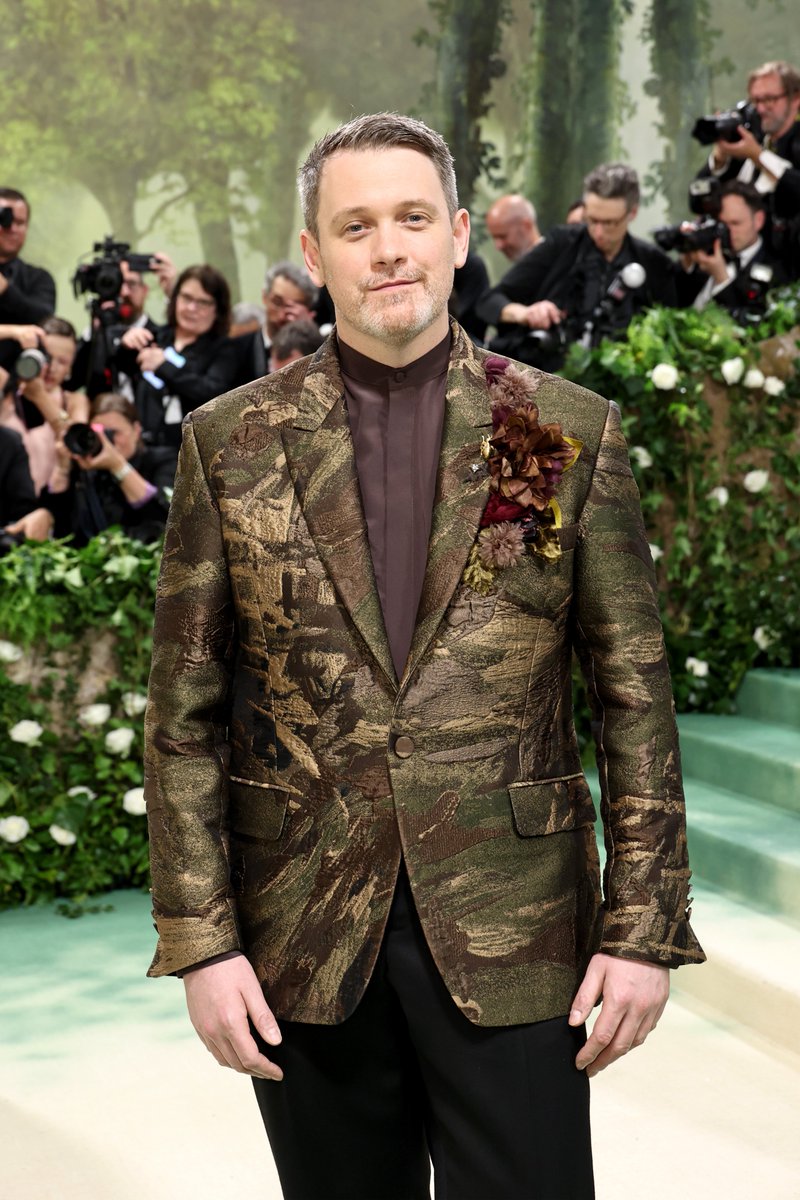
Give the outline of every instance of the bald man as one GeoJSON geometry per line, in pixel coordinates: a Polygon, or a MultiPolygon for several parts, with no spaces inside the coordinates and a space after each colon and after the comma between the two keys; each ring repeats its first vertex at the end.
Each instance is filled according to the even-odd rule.
{"type": "Polygon", "coordinates": [[[505,255],[511,262],[515,262],[535,246],[542,238],[538,227],[536,211],[532,203],[520,194],[506,194],[492,204],[486,215],[486,227],[497,249],[505,255]]]}

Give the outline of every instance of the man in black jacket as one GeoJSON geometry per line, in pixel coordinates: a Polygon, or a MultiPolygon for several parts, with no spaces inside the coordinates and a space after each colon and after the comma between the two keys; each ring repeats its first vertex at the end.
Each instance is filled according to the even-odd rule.
{"type": "MultiPolygon", "coordinates": [[[[0,192],[0,324],[38,325],[55,311],[56,288],[53,278],[46,270],[24,263],[19,257],[27,236],[30,214],[30,207],[24,195],[14,188],[1,187],[0,192]]],[[[0,343],[0,365],[7,367],[14,361],[21,348],[16,342],[6,339],[0,343]]]]}
{"type": "Polygon", "coordinates": [[[583,225],[559,225],[510,269],[497,286],[486,293],[477,307],[479,315],[499,329],[489,348],[552,372],[562,364],[566,344],[584,336],[595,343],[602,336],[616,336],[624,331],[634,313],[653,304],[677,305],[673,266],[668,257],[654,246],[631,236],[628,230],[638,210],[639,188],[636,172],[625,164],[601,164],[585,177],[583,193],[585,212],[583,225]],[[638,262],[645,274],[638,286],[618,283],[623,269],[638,262]],[[538,331],[549,331],[551,336],[543,341],[538,331]]]}

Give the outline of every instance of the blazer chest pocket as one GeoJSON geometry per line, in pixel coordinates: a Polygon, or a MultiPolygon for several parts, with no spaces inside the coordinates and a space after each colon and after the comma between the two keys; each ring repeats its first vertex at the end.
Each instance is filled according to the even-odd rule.
{"type": "Polygon", "coordinates": [[[270,784],[264,784],[232,777],[229,781],[229,798],[228,825],[231,832],[268,841],[274,841],[280,838],[284,826],[290,794],[289,790],[270,784]]]}
{"type": "Polygon", "coordinates": [[[586,779],[581,772],[573,775],[511,784],[508,789],[515,827],[521,837],[532,837],[570,830],[594,824],[596,817],[596,811],[586,779]]]}

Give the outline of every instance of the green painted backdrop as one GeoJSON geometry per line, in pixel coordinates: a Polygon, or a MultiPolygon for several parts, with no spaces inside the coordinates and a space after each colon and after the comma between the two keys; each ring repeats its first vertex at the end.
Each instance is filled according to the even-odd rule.
{"type": "MultiPolygon", "coordinates": [[[[560,218],[589,167],[610,156],[627,158],[645,179],[646,201],[635,228],[643,234],[669,216],[681,217],[686,184],[704,157],[687,133],[695,116],[710,104],[727,106],[742,96],[747,69],[768,58],[800,59],[800,28],[783,0],[406,0],[403,5],[363,6],[355,0],[334,7],[319,0],[297,0],[292,7],[265,0],[5,0],[0,64],[3,117],[0,182],[23,188],[33,202],[33,221],[24,257],[51,269],[58,279],[60,313],[82,324],[82,301],[73,300],[68,278],[93,241],[112,231],[143,251],[166,250],[182,266],[205,258],[227,272],[237,298],[258,299],[266,263],[287,255],[297,258],[299,221],[293,181],[297,163],[315,135],[353,114],[387,107],[419,114],[443,129],[456,153],[462,197],[469,202],[480,238],[482,214],[493,197],[508,186],[522,187],[538,206],[544,227],[560,218]]],[[[505,262],[484,246],[491,270],[497,275],[505,262]]],[[[151,295],[152,315],[161,317],[160,298],[151,295]]]]}

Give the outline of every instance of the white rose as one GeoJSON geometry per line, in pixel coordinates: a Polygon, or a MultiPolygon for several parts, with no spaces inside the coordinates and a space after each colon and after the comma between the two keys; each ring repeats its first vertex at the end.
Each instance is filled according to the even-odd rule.
{"type": "Polygon", "coordinates": [[[143,815],[147,812],[144,797],[144,787],[137,787],[126,791],[123,797],[122,806],[127,813],[138,816],[143,815]]]}
{"type": "Polygon", "coordinates": [[[687,670],[696,677],[703,678],[707,676],[709,671],[709,666],[708,662],[691,656],[686,659],[685,665],[687,670]]]}
{"type": "Polygon", "coordinates": [[[757,368],[750,368],[746,373],[744,377],[743,384],[747,389],[758,389],[763,387],[765,382],[765,377],[761,371],[757,368]]]}
{"type": "Polygon", "coordinates": [[[0,819],[0,838],[9,843],[16,843],[24,839],[28,834],[30,830],[30,825],[26,818],[17,815],[13,815],[0,819]]]}
{"type": "Polygon", "coordinates": [[[760,650],[765,651],[772,645],[775,639],[764,626],[758,626],[753,633],[753,639],[760,650]]]}
{"type": "Polygon", "coordinates": [[[22,649],[11,642],[0,640],[0,662],[12,663],[17,661],[22,657],[23,653],[22,649]]]}
{"type": "Polygon", "coordinates": [[[122,705],[125,712],[128,717],[132,718],[144,712],[147,702],[147,698],[144,694],[136,692],[127,692],[122,695],[122,705]]]}
{"type": "Polygon", "coordinates": [[[750,470],[744,477],[743,484],[747,491],[754,494],[760,492],[766,487],[769,480],[769,472],[763,469],[750,470]]]}
{"type": "Polygon", "coordinates": [[[630,448],[630,455],[636,462],[641,469],[650,468],[653,464],[653,460],[649,451],[644,447],[636,445],[630,448]]]}
{"type": "Polygon", "coordinates": [[[741,380],[745,370],[744,360],[739,356],[723,362],[720,369],[725,382],[729,385],[737,384],[741,380]]]}
{"type": "Polygon", "coordinates": [[[709,491],[709,498],[717,501],[720,507],[725,507],[729,500],[729,490],[724,486],[718,486],[709,491]]]}
{"type": "Polygon", "coordinates": [[[72,831],[53,823],[49,828],[49,832],[54,841],[63,846],[72,846],[77,840],[76,836],[72,831]]]}
{"type": "Polygon", "coordinates": [[[105,741],[105,747],[108,752],[112,754],[127,755],[135,738],[135,731],[128,727],[123,727],[112,730],[106,734],[105,741]]]}
{"type": "Polygon", "coordinates": [[[764,381],[763,387],[766,394],[770,396],[777,396],[783,393],[785,389],[785,382],[776,376],[770,374],[764,381]]]}
{"type": "Polygon", "coordinates": [[[96,799],[96,793],[87,787],[82,785],[77,785],[70,788],[66,793],[68,797],[73,798],[84,796],[90,801],[96,799]]]}
{"type": "Polygon", "coordinates": [[[650,371],[650,377],[655,387],[661,390],[671,390],[675,388],[679,379],[679,373],[675,367],[671,364],[665,363],[660,363],[650,371]]]}
{"type": "Polygon", "coordinates": [[[12,741],[22,744],[32,746],[38,744],[40,736],[44,732],[43,728],[37,721],[25,719],[18,722],[9,730],[9,735],[12,741]]]}
{"type": "Polygon", "coordinates": [[[90,705],[85,707],[79,711],[78,718],[79,722],[87,726],[96,727],[104,724],[111,718],[111,708],[108,704],[102,703],[90,705]]]}
{"type": "Polygon", "coordinates": [[[654,563],[663,557],[664,551],[658,544],[650,544],[649,549],[654,563]]]}

